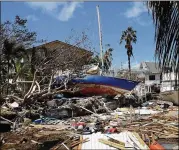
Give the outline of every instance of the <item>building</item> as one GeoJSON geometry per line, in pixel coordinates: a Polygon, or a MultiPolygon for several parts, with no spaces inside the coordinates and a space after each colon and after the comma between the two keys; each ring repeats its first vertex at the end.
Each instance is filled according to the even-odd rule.
{"type": "Polygon", "coordinates": [[[176,84],[179,84],[178,80],[179,82],[177,74],[175,74],[172,70],[172,69],[166,67],[165,70],[165,71],[162,75],[161,89],[160,87],[161,92],[168,91],[176,90],[176,89],[179,85],[176,84]]]}
{"type": "MultiPolygon", "coordinates": [[[[85,64],[89,61],[93,54],[94,53],[83,48],[81,48],[77,46],[71,45],[67,43],[60,41],[57,40],[50,42],[28,49],[29,57],[31,61],[32,66],[31,70],[35,70],[35,68],[32,68],[38,66],[39,62],[43,62],[46,66],[46,68],[56,69],[57,67],[61,69],[58,70],[72,69],[76,69],[77,67],[79,68],[85,64]],[[45,63],[48,62],[49,62],[49,60],[54,63],[45,63]],[[44,62],[45,58],[47,58],[46,61],[46,62],[44,62]]],[[[49,72],[49,69],[47,69],[47,72],[49,72]]]]}
{"type": "Polygon", "coordinates": [[[147,85],[160,84],[161,80],[161,73],[159,68],[159,64],[154,62],[142,62],[140,65],[140,69],[143,73],[145,77],[145,84],[147,85]]]}

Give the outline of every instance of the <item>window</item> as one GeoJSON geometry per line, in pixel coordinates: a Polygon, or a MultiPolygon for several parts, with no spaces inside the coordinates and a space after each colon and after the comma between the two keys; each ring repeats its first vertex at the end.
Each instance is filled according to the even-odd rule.
{"type": "Polygon", "coordinates": [[[155,75],[149,75],[149,80],[155,80],[155,75]]]}

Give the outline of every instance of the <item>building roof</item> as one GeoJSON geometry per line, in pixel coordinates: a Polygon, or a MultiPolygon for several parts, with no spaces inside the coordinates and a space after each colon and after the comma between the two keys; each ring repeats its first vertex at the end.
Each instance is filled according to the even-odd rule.
{"type": "MultiPolygon", "coordinates": [[[[55,40],[47,43],[45,43],[41,45],[35,46],[36,49],[39,49],[44,47],[48,49],[56,49],[62,47],[62,46],[70,48],[68,47],[71,47],[73,49],[77,49],[84,52],[89,53],[92,57],[93,53],[93,52],[90,51],[83,48],[82,48],[75,46],[72,45],[58,40],[55,40]]],[[[31,47],[30,49],[32,49],[31,47]]]]}
{"type": "Polygon", "coordinates": [[[140,66],[140,68],[148,71],[152,73],[160,73],[159,64],[154,62],[142,62],[140,66]]]}
{"type": "Polygon", "coordinates": [[[147,66],[148,67],[150,72],[155,73],[160,73],[159,66],[159,64],[154,62],[145,62],[147,66]]]}

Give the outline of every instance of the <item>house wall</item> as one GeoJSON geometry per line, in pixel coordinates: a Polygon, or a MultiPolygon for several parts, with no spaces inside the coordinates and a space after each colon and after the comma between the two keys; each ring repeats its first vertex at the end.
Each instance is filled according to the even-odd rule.
{"type": "Polygon", "coordinates": [[[175,80],[175,75],[172,71],[172,73],[166,73],[162,74],[162,81],[166,81],[175,80]]]}
{"type": "Polygon", "coordinates": [[[167,91],[174,90],[175,80],[175,75],[172,71],[172,73],[165,73],[162,75],[162,79],[161,90],[160,88],[161,92],[167,91]]]}
{"type": "Polygon", "coordinates": [[[160,74],[146,74],[145,77],[145,84],[149,85],[154,84],[160,84],[160,74]],[[149,76],[151,75],[155,75],[155,80],[149,80],[149,76]]]}

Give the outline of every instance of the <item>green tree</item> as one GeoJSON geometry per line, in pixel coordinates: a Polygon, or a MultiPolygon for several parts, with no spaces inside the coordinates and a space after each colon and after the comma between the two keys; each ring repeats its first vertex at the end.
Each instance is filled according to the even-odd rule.
{"type": "MultiPolygon", "coordinates": [[[[110,68],[111,67],[113,58],[112,57],[112,52],[113,50],[110,46],[110,44],[107,44],[107,48],[108,47],[105,52],[103,56],[103,60],[104,66],[103,67],[104,71],[103,69],[104,72],[108,72],[108,71],[110,68]]],[[[98,55],[95,55],[94,58],[93,56],[89,62],[89,64],[92,64],[99,65],[99,68],[102,69],[102,61],[98,55]]]]}
{"type": "MultiPolygon", "coordinates": [[[[13,74],[11,74],[16,72],[17,74],[16,61],[18,60],[24,57],[25,57],[26,52],[23,46],[19,45],[21,46],[16,46],[15,42],[10,42],[6,39],[4,42],[3,48],[2,52],[3,52],[4,63],[5,65],[4,67],[8,66],[7,67],[7,72],[6,70],[7,76],[6,75],[8,83],[9,85],[9,81],[10,75],[12,78],[13,74]]],[[[7,94],[8,92],[8,87],[7,89],[7,94]]]]}
{"type": "Polygon", "coordinates": [[[130,59],[132,55],[133,57],[133,50],[132,43],[136,43],[137,39],[136,33],[135,29],[134,31],[132,27],[128,27],[127,30],[123,31],[120,39],[120,43],[121,45],[124,40],[125,42],[125,47],[127,51],[128,61],[129,75],[131,78],[131,64],[130,59]]]}
{"type": "Polygon", "coordinates": [[[16,16],[14,22],[7,21],[1,24],[0,27],[0,61],[0,84],[3,85],[7,83],[8,85],[9,83],[9,78],[11,74],[13,71],[17,73],[17,71],[16,62],[23,58],[27,60],[28,60],[26,49],[30,47],[35,41],[36,43],[36,33],[28,30],[26,24],[27,24],[27,20],[26,19],[22,19],[18,16],[16,16]]]}
{"type": "Polygon", "coordinates": [[[110,48],[110,44],[107,44],[107,45],[109,48],[108,47],[104,54],[103,58],[104,66],[104,71],[107,72],[108,72],[108,71],[112,65],[112,59],[113,61],[112,54],[113,50],[114,49],[110,48]]]}

